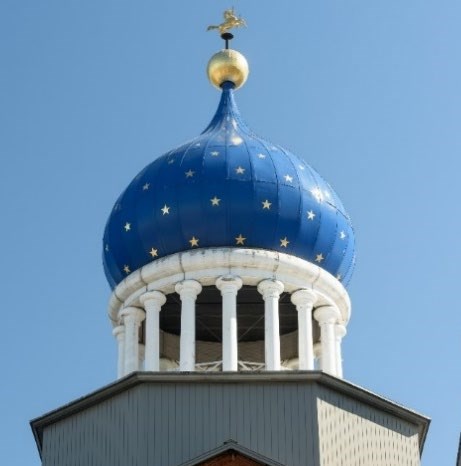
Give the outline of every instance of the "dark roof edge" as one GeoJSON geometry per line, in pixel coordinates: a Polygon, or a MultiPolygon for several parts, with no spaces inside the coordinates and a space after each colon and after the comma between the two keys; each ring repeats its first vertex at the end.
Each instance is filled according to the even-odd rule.
{"type": "Polygon", "coordinates": [[[319,371],[277,371],[273,372],[266,371],[262,372],[226,372],[204,373],[191,372],[187,373],[167,372],[135,372],[80,398],[30,421],[31,426],[38,449],[41,456],[43,429],[49,425],[72,415],[142,383],[234,383],[238,382],[255,383],[268,382],[272,383],[281,382],[315,382],[327,387],[337,390],[370,405],[383,410],[418,426],[420,450],[422,452],[430,422],[429,418],[354,384],[319,371]]]}

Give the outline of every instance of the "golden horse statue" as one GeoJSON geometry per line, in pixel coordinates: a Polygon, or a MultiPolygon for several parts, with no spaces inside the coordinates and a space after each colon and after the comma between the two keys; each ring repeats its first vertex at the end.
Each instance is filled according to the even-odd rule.
{"type": "Polygon", "coordinates": [[[219,29],[220,34],[223,34],[234,28],[241,27],[246,27],[247,25],[244,19],[236,15],[233,8],[231,9],[225,10],[223,14],[224,18],[224,22],[218,25],[212,25],[208,26],[207,31],[219,29]]]}

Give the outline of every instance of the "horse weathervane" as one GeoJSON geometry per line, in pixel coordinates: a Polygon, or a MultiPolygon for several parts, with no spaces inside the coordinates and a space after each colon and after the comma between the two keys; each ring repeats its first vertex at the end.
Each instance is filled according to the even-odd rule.
{"type": "Polygon", "coordinates": [[[212,25],[208,26],[207,31],[214,30],[218,30],[222,36],[225,34],[230,34],[229,31],[234,28],[243,27],[247,26],[246,22],[243,18],[239,17],[235,14],[234,8],[224,10],[223,16],[224,18],[224,22],[218,25],[212,25]]]}

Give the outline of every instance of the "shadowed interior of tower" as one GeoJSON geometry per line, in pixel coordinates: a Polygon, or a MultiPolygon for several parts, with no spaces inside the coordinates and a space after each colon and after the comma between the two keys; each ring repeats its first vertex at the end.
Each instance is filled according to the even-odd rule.
{"type": "MultiPolygon", "coordinates": [[[[260,294],[255,287],[243,286],[238,295],[237,317],[238,325],[238,341],[255,341],[264,340],[264,302],[260,294]]],[[[215,287],[204,287],[202,291],[197,297],[196,310],[196,340],[215,342],[222,342],[222,298],[219,290],[215,287]]],[[[163,305],[160,315],[160,327],[163,331],[180,336],[181,301],[178,294],[174,293],[167,296],[167,302],[163,305]]],[[[296,331],[298,327],[297,318],[297,312],[295,306],[291,303],[289,293],[283,293],[280,298],[279,305],[280,333],[282,335],[296,331]]]]}

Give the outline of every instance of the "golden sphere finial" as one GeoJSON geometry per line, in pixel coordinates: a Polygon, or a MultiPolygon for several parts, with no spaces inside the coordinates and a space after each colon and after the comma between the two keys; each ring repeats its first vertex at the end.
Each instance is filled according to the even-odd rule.
{"type": "Polygon", "coordinates": [[[247,80],[249,73],[249,68],[247,60],[242,54],[235,50],[226,48],[215,54],[211,57],[208,63],[207,70],[208,78],[213,85],[219,89],[224,82],[232,82],[236,89],[240,88],[247,80]]]}

